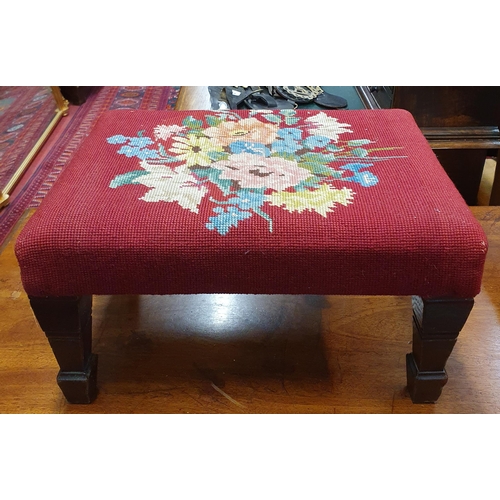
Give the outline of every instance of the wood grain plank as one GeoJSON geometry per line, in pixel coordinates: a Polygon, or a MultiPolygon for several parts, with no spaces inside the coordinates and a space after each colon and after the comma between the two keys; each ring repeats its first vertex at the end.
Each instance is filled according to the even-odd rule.
{"type": "Polygon", "coordinates": [[[92,405],[68,405],[56,385],[58,367],[45,336],[36,323],[21,283],[14,247],[15,238],[21,226],[17,227],[0,256],[0,413],[400,413],[500,413],[500,289],[500,207],[473,207],[472,211],[486,230],[490,244],[482,290],[447,364],[449,379],[438,402],[430,405],[413,405],[405,389],[405,354],[411,351],[411,302],[409,297],[281,296],[97,296],[93,302],[94,350],[99,356],[99,396],[92,405]]]}

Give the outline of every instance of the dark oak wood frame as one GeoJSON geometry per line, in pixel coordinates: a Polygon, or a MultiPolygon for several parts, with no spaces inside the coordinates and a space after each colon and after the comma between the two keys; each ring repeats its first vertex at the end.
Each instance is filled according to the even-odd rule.
{"type": "MultiPolygon", "coordinates": [[[[40,325],[47,337],[60,368],[57,380],[58,385],[69,403],[83,404],[92,402],[97,397],[97,355],[92,353],[92,295],[78,297],[30,297],[31,306],[40,325]]],[[[413,348],[406,358],[408,390],[413,403],[432,403],[437,401],[448,378],[445,370],[445,366],[456,342],[458,335],[465,323],[474,304],[474,300],[449,298],[425,299],[415,296],[412,301],[413,309],[413,348]]]]}
{"type": "MultiPolygon", "coordinates": [[[[497,157],[500,149],[500,87],[485,88],[487,92],[480,92],[481,88],[471,87],[394,87],[393,94],[388,93],[385,87],[376,87],[360,86],[355,88],[366,109],[380,109],[388,107],[406,109],[412,113],[423,134],[445,170],[469,206],[477,205],[477,198],[486,158],[490,156],[497,157]]],[[[489,205],[500,205],[500,175],[495,175],[489,205]]]]}
{"type": "Polygon", "coordinates": [[[445,370],[446,363],[455,345],[457,338],[469,315],[474,303],[474,299],[449,299],[445,298],[433,299],[423,299],[415,295],[412,299],[413,311],[413,332],[412,353],[407,354],[406,360],[407,374],[407,385],[410,396],[414,403],[429,403],[437,401],[441,393],[443,386],[447,383],[448,377],[445,370]]]}
{"type": "Polygon", "coordinates": [[[92,296],[81,296],[79,297],[30,297],[31,306],[42,330],[45,332],[60,368],[57,378],[57,383],[69,403],[91,403],[97,395],[97,355],[92,354],[92,296]]]}

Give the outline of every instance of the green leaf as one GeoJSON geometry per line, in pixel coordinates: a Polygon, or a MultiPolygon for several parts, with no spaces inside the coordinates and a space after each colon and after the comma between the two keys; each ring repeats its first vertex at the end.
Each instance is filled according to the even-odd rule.
{"type": "Polygon", "coordinates": [[[111,182],[109,186],[111,188],[115,188],[124,185],[134,184],[135,179],[143,175],[148,174],[148,172],[144,170],[140,170],[138,171],[134,171],[119,175],[114,178],[111,182]]]}
{"type": "Polygon", "coordinates": [[[169,156],[165,157],[160,158],[167,163],[171,163],[180,162],[184,160],[177,158],[179,157],[172,156],[169,156]]]}
{"type": "Polygon", "coordinates": [[[237,191],[234,193],[241,197],[246,195],[246,193],[253,194],[259,194],[264,195],[265,192],[267,188],[257,188],[254,187],[250,188],[241,188],[237,191]]]}
{"type": "Polygon", "coordinates": [[[333,144],[330,144],[326,146],[326,149],[330,151],[337,152],[341,151],[345,148],[339,147],[333,144]]]}
{"type": "Polygon", "coordinates": [[[328,175],[331,178],[335,179],[339,179],[343,177],[343,175],[342,171],[338,171],[333,169],[330,169],[330,171],[328,175]]]}
{"type": "Polygon", "coordinates": [[[288,152],[274,152],[269,156],[273,157],[277,157],[285,159],[291,161],[297,161],[300,159],[295,154],[288,152]]]}
{"type": "Polygon", "coordinates": [[[218,179],[217,180],[215,183],[226,197],[228,195],[232,193],[233,180],[222,179],[218,179]]]}
{"type": "Polygon", "coordinates": [[[299,120],[298,118],[292,117],[286,117],[285,119],[285,123],[288,125],[292,125],[296,124],[299,120]]]}
{"type": "Polygon", "coordinates": [[[225,120],[218,117],[214,117],[214,116],[209,115],[205,117],[207,124],[211,126],[211,127],[215,127],[219,125],[221,123],[225,121],[225,120]]]}
{"type": "Polygon", "coordinates": [[[182,160],[180,160],[174,156],[170,156],[166,151],[163,145],[159,144],[158,151],[162,158],[161,159],[169,163],[177,162],[182,160]]]}
{"type": "Polygon", "coordinates": [[[220,188],[224,195],[230,194],[233,183],[233,181],[229,179],[221,179],[219,178],[221,171],[216,168],[191,168],[190,170],[197,175],[200,179],[207,179],[213,183],[220,188]]]}
{"type": "Polygon", "coordinates": [[[263,116],[267,121],[275,123],[281,123],[281,117],[278,115],[270,114],[266,114],[262,113],[261,116],[263,116]]]}
{"type": "Polygon", "coordinates": [[[329,176],[334,176],[333,173],[337,171],[335,171],[329,167],[321,163],[313,162],[302,162],[298,164],[299,167],[304,168],[308,170],[314,174],[319,174],[329,176]]]}
{"type": "Polygon", "coordinates": [[[187,127],[191,129],[201,129],[203,125],[203,122],[199,120],[194,119],[192,116],[188,116],[183,120],[182,124],[187,127]]]}
{"type": "Polygon", "coordinates": [[[302,161],[318,163],[329,163],[335,160],[335,156],[334,154],[330,154],[316,153],[309,152],[302,155],[301,160],[302,161]]]}
{"type": "Polygon", "coordinates": [[[229,154],[225,152],[215,151],[209,151],[208,150],[207,155],[211,160],[215,161],[226,160],[229,156],[229,154]]]}
{"type": "Polygon", "coordinates": [[[191,129],[187,132],[186,136],[189,135],[193,135],[198,137],[203,136],[204,136],[203,129],[191,129]]]}
{"type": "Polygon", "coordinates": [[[350,153],[355,156],[358,157],[365,157],[369,155],[368,151],[366,149],[362,148],[356,148],[352,150],[351,149],[350,153]]]}
{"type": "Polygon", "coordinates": [[[319,188],[322,180],[321,178],[314,175],[312,175],[306,179],[302,181],[298,184],[294,186],[294,190],[298,192],[307,190],[307,188],[319,188]]]}
{"type": "Polygon", "coordinates": [[[350,146],[360,146],[368,144],[373,142],[367,139],[361,139],[359,140],[351,140],[347,142],[347,145],[350,146]]]}

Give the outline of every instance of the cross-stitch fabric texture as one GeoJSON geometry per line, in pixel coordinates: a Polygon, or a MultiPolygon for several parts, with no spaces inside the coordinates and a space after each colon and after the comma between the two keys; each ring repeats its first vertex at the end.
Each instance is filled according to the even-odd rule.
{"type": "Polygon", "coordinates": [[[105,112],[20,236],[16,249],[26,290],[31,295],[217,293],[367,294],[472,297],[479,292],[487,244],[483,231],[439,163],[410,114],[401,110],[320,111],[316,110],[238,111],[118,111],[105,112]]]}

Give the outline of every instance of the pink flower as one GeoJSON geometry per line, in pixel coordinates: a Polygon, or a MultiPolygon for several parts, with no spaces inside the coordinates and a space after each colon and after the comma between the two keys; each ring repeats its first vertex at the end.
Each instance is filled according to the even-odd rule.
{"type": "Polygon", "coordinates": [[[248,153],[232,154],[228,159],[213,163],[212,166],[222,171],[220,178],[225,179],[238,181],[241,188],[271,188],[277,191],[282,191],[289,187],[294,186],[311,176],[311,172],[309,170],[299,167],[296,162],[277,157],[270,157],[266,158],[262,156],[248,153]]]}
{"type": "Polygon", "coordinates": [[[204,130],[203,133],[212,139],[214,143],[223,146],[227,146],[236,141],[254,142],[264,144],[271,144],[276,138],[278,127],[276,124],[265,123],[261,122],[255,118],[247,118],[236,121],[229,121],[223,122],[216,127],[211,127],[204,130]]]}

